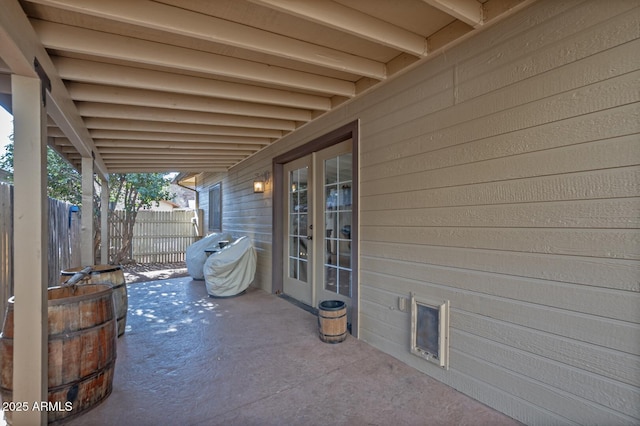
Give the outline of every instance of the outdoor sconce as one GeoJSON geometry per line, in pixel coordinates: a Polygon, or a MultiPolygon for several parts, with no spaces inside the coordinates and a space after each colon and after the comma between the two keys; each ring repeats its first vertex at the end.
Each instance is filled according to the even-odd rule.
{"type": "Polygon", "coordinates": [[[253,185],[253,189],[254,193],[263,193],[265,188],[265,182],[261,180],[254,180],[253,185]]]}
{"type": "Polygon", "coordinates": [[[256,193],[264,193],[267,183],[269,180],[269,172],[265,172],[261,174],[256,174],[256,175],[253,182],[253,192],[256,193]]]}

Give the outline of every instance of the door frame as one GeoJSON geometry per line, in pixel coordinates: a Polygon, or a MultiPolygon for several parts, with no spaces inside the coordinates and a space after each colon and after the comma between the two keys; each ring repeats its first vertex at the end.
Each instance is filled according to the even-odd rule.
{"type": "Polygon", "coordinates": [[[283,293],[283,249],[284,243],[283,239],[284,231],[282,218],[284,214],[284,194],[282,189],[284,180],[284,164],[344,141],[351,139],[352,143],[353,180],[352,197],[352,207],[353,211],[352,220],[352,308],[351,331],[352,335],[357,338],[359,333],[359,212],[359,120],[355,120],[315,139],[274,158],[272,162],[273,170],[272,233],[272,293],[277,294],[283,293]]]}

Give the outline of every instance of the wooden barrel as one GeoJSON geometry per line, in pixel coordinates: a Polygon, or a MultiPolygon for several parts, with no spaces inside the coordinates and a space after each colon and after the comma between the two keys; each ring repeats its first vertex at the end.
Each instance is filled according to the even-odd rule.
{"type": "Polygon", "coordinates": [[[319,304],[318,314],[319,336],[322,341],[328,343],[340,343],[346,339],[347,331],[347,308],[344,302],[336,300],[327,300],[329,301],[324,301],[319,304]]]}
{"type": "MultiPolygon", "coordinates": [[[[91,273],[83,280],[77,284],[109,284],[113,285],[118,334],[117,332],[118,337],[122,336],[125,332],[128,306],[128,298],[126,282],[124,276],[123,270],[120,266],[112,265],[93,265],[91,273]]],[[[68,280],[76,273],[82,271],[83,267],[68,269],[61,271],[60,283],[62,284],[68,280]]]]}
{"type": "MultiPolygon", "coordinates": [[[[111,394],[116,357],[116,325],[112,287],[107,284],[89,284],[80,286],[54,287],[48,289],[48,402],[57,409],[48,411],[48,424],[56,424],[67,421],[92,408],[111,394]]],[[[12,401],[13,373],[14,297],[9,300],[0,341],[0,394],[4,402],[12,401]]],[[[12,423],[12,414],[6,410],[5,415],[8,422],[12,423]]]]}

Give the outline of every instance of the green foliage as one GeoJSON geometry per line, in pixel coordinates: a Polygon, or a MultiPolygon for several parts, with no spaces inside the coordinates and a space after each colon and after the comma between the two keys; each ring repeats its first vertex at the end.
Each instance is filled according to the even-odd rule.
{"type": "Polygon", "coordinates": [[[8,180],[13,181],[13,143],[5,145],[5,152],[0,158],[0,168],[8,172],[9,174],[8,180]]]}
{"type": "Polygon", "coordinates": [[[171,198],[168,189],[170,182],[163,174],[155,173],[129,173],[127,174],[110,174],[110,199],[123,209],[126,212],[136,212],[141,209],[151,207],[154,202],[157,206],[159,200],[165,200],[171,198]]]}
{"type": "MultiPolygon", "coordinates": [[[[54,150],[50,147],[47,147],[47,192],[49,197],[74,204],[80,205],[82,196],[81,181],[81,175],[62,157],[54,150]]],[[[12,143],[5,146],[5,152],[0,159],[0,167],[10,173],[8,180],[12,181],[13,177],[14,147],[12,143]]]]}
{"type": "MultiPolygon", "coordinates": [[[[154,173],[129,173],[127,174],[112,174],[109,179],[110,199],[121,212],[109,211],[110,220],[122,222],[122,244],[118,252],[112,254],[111,263],[117,264],[131,260],[131,254],[133,230],[138,211],[143,208],[148,208],[162,200],[167,200],[172,196],[169,192],[170,179],[165,178],[164,174],[154,173]]],[[[47,146],[47,167],[48,195],[53,198],[81,206],[82,196],[82,176],[67,161],[51,148],[47,146]]],[[[0,167],[10,173],[9,180],[13,178],[14,153],[13,144],[8,144],[6,148],[5,154],[0,157],[0,167]]],[[[94,198],[94,227],[96,231],[93,242],[96,246],[100,245],[99,219],[100,211],[99,205],[100,198],[97,194],[94,198]]]]}
{"type": "Polygon", "coordinates": [[[47,146],[47,177],[48,193],[49,197],[71,203],[77,205],[81,205],[82,199],[82,179],[78,171],[74,168],[55,151],[51,148],[47,146]]]}
{"type": "MultiPolygon", "coordinates": [[[[115,174],[110,175],[111,200],[128,212],[137,211],[142,208],[148,208],[159,201],[169,199],[171,195],[168,190],[170,182],[163,174],[135,173],[115,174]]],[[[81,205],[82,197],[82,179],[80,173],[73,167],[51,147],[47,147],[47,171],[48,193],[49,197],[79,205],[81,205]]],[[[12,181],[13,177],[14,149],[12,142],[5,147],[5,152],[0,158],[0,167],[10,173],[8,180],[12,181]]]]}

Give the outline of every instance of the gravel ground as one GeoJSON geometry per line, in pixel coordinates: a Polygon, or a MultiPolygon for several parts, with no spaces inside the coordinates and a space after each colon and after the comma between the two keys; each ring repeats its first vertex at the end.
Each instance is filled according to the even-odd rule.
{"type": "Polygon", "coordinates": [[[155,280],[159,280],[189,276],[187,271],[185,262],[180,262],[176,263],[160,263],[138,264],[137,263],[122,265],[125,279],[128,284],[155,280]]]}

